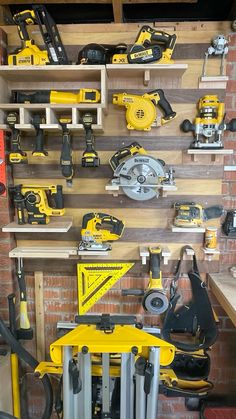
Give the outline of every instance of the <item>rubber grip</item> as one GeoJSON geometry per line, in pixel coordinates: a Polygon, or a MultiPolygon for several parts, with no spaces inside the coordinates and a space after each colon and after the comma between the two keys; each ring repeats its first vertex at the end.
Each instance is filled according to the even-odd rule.
{"type": "Polygon", "coordinates": [[[54,193],[54,198],[57,210],[58,209],[63,209],[64,207],[64,199],[62,189],[63,188],[62,185],[57,185],[57,191],[55,195],[54,193]]]}
{"type": "Polygon", "coordinates": [[[160,274],[161,276],[160,269],[160,263],[161,253],[154,253],[150,252],[150,261],[149,268],[152,280],[153,279],[160,279],[160,274]]]}
{"type": "Polygon", "coordinates": [[[209,207],[205,209],[204,210],[204,219],[207,220],[217,218],[219,218],[223,215],[224,211],[223,206],[216,205],[214,206],[209,207]]]}
{"type": "Polygon", "coordinates": [[[166,119],[173,118],[176,114],[176,112],[174,112],[170,104],[167,100],[162,89],[158,89],[157,91],[160,97],[160,99],[158,103],[158,107],[162,110],[164,115],[164,119],[166,119]]]}
{"type": "Polygon", "coordinates": [[[16,103],[50,103],[50,96],[51,92],[49,91],[40,91],[31,94],[27,94],[22,92],[16,92],[16,93],[14,98],[16,103]]]}

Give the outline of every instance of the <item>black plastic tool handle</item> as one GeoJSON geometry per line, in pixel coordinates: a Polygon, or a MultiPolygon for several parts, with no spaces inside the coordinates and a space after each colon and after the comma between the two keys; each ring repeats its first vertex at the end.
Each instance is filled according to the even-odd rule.
{"type": "Polygon", "coordinates": [[[131,289],[121,289],[123,290],[121,292],[122,296],[143,296],[145,292],[144,290],[140,289],[135,289],[129,288],[131,289]]]}
{"type": "Polygon", "coordinates": [[[176,112],[174,112],[170,104],[166,98],[163,90],[161,89],[157,89],[157,91],[160,97],[160,99],[158,103],[158,107],[162,110],[164,117],[165,120],[168,120],[173,118],[176,116],[176,112]]]}
{"type": "Polygon", "coordinates": [[[161,257],[161,249],[159,253],[154,252],[151,248],[150,251],[150,259],[149,270],[151,279],[160,279],[161,273],[160,269],[161,257]]]}

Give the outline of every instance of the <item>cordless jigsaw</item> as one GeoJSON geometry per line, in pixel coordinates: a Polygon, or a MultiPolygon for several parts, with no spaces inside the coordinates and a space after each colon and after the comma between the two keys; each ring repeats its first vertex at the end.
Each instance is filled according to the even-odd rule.
{"type": "Polygon", "coordinates": [[[79,244],[79,251],[93,251],[91,250],[100,251],[106,251],[111,250],[111,244],[108,242],[117,240],[121,237],[124,229],[124,223],[120,220],[113,216],[107,214],[101,213],[92,213],[94,212],[85,214],[82,221],[82,225],[81,234],[82,240],[79,244]]]}

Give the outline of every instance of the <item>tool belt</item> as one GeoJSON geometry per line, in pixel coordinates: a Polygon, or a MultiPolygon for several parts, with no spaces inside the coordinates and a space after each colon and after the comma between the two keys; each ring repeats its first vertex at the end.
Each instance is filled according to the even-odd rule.
{"type": "Polygon", "coordinates": [[[217,335],[217,328],[213,312],[205,284],[201,279],[195,255],[193,255],[192,265],[192,269],[187,273],[191,284],[192,294],[192,300],[187,304],[185,304],[176,309],[177,302],[180,298],[180,294],[177,294],[178,282],[181,272],[182,263],[184,252],[192,247],[186,246],[182,248],[181,257],[178,263],[176,271],[170,287],[170,300],[169,307],[165,316],[162,332],[162,337],[169,342],[173,344],[179,349],[185,351],[196,351],[200,349],[207,349],[216,341],[217,335]],[[186,337],[192,338],[191,341],[186,341],[186,337]],[[172,337],[173,334],[178,337],[172,337]]]}
{"type": "Polygon", "coordinates": [[[190,248],[189,246],[182,247],[181,256],[175,274],[170,287],[170,301],[168,309],[166,312],[162,332],[162,338],[171,343],[177,348],[173,362],[167,369],[162,369],[160,391],[167,396],[202,397],[206,395],[213,388],[213,384],[207,380],[210,370],[210,358],[206,351],[216,340],[217,336],[217,328],[213,312],[205,284],[201,279],[198,268],[195,253],[193,256],[192,267],[188,274],[192,291],[192,298],[190,302],[181,306],[176,308],[177,303],[180,299],[180,295],[177,291],[178,287],[178,281],[182,271],[181,269],[184,252],[190,248]]]}

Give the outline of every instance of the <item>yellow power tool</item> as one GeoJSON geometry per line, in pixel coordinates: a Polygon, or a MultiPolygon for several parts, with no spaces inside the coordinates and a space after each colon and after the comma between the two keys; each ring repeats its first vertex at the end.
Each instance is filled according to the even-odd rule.
{"type": "Polygon", "coordinates": [[[202,226],[203,222],[212,219],[221,217],[223,213],[223,207],[219,205],[212,206],[204,209],[201,205],[194,202],[175,202],[174,207],[177,212],[176,216],[174,220],[174,225],[178,227],[185,227],[189,228],[202,226]]]}
{"type": "Polygon", "coordinates": [[[104,251],[111,250],[111,244],[108,242],[118,240],[122,236],[124,228],[124,223],[120,220],[113,216],[107,214],[101,213],[88,213],[83,216],[81,234],[82,240],[79,244],[79,251],[89,250],[93,250],[104,251]]]}
{"type": "Polygon", "coordinates": [[[172,120],[176,116],[176,112],[174,112],[170,104],[167,100],[162,89],[158,89],[153,91],[146,93],[142,96],[125,93],[113,94],[113,104],[126,107],[126,112],[127,128],[130,130],[140,130],[149,131],[151,128],[151,126],[157,117],[157,112],[156,105],[162,110],[164,116],[161,119],[161,123],[162,125],[172,120]]]}
{"type": "Polygon", "coordinates": [[[23,44],[23,48],[16,51],[8,56],[8,65],[27,66],[37,65],[56,64],[69,64],[68,59],[58,31],[55,23],[44,5],[32,5],[32,10],[25,10],[14,15],[13,20],[17,26],[19,36],[23,44]],[[27,29],[27,25],[32,25],[36,23],[38,25],[47,50],[42,50],[35,44],[33,39],[30,39],[27,29]]]}
{"type": "Polygon", "coordinates": [[[176,41],[176,35],[169,35],[168,33],[161,31],[157,31],[150,27],[151,26],[144,25],[140,30],[134,44],[131,47],[128,51],[124,53],[114,54],[112,58],[112,63],[121,64],[143,64],[153,62],[151,63],[166,64],[175,62],[171,59],[175,45],[176,41]]]}
{"type": "Polygon", "coordinates": [[[125,296],[133,295],[136,296],[142,296],[142,304],[144,309],[148,312],[154,314],[159,315],[165,312],[168,308],[169,302],[162,284],[162,273],[160,267],[161,263],[162,251],[161,247],[149,247],[150,259],[149,271],[150,277],[149,282],[147,290],[137,289],[122,289],[122,295],[125,296]]]}
{"type": "Polygon", "coordinates": [[[100,92],[96,89],[88,89],[83,88],[78,91],[78,93],[59,91],[38,91],[34,93],[16,92],[14,91],[12,94],[12,101],[15,103],[39,103],[62,104],[67,104],[90,103],[98,103],[100,100],[100,92]]]}
{"type": "Polygon", "coordinates": [[[207,95],[199,99],[198,108],[198,114],[193,123],[186,119],[181,123],[181,128],[184,132],[188,132],[192,131],[194,134],[194,142],[192,143],[191,148],[197,148],[214,149],[223,148],[223,144],[222,139],[224,131],[227,130],[234,132],[236,131],[236,118],[231,119],[228,123],[225,123],[225,104],[219,100],[218,95],[207,95]]]}
{"type": "Polygon", "coordinates": [[[13,198],[16,209],[18,221],[18,224],[48,224],[50,220],[49,216],[61,216],[65,214],[64,201],[63,203],[62,185],[39,186],[23,185],[19,184],[9,188],[9,191],[13,194],[13,198]]]}

